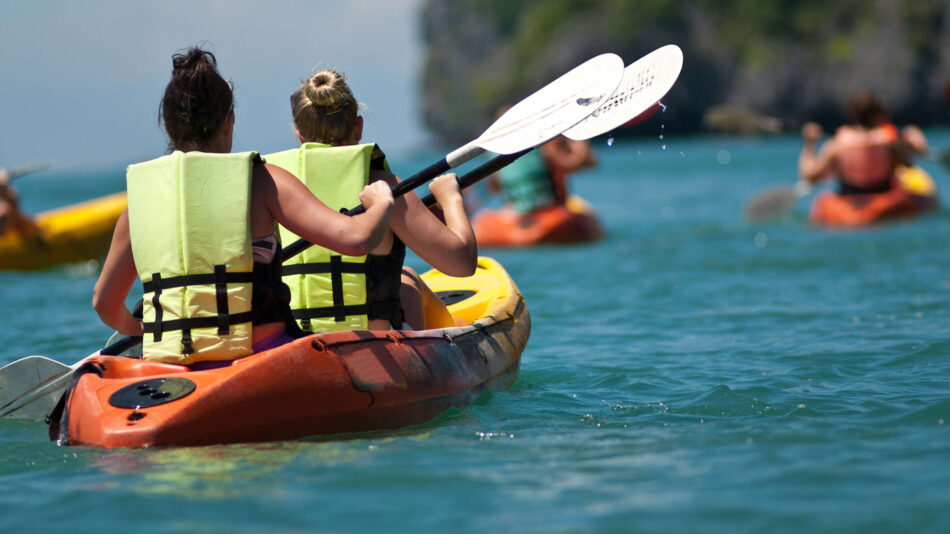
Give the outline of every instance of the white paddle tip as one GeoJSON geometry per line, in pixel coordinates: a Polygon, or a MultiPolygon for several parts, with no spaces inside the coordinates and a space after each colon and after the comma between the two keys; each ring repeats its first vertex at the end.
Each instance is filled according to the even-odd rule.
{"type": "Polygon", "coordinates": [[[616,91],[596,111],[576,125],[564,132],[565,137],[575,140],[586,140],[606,133],[627,123],[655,107],[674,85],[682,69],[683,61],[683,51],[674,43],[659,48],[641,58],[624,69],[623,77],[616,91]]]}

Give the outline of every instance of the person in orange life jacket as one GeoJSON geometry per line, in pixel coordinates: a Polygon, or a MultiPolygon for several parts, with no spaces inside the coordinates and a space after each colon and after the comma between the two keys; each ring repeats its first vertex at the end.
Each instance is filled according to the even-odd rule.
{"type": "Polygon", "coordinates": [[[10,175],[6,169],[0,167],[0,236],[8,230],[24,235],[34,235],[38,233],[39,229],[30,217],[26,214],[19,210],[19,203],[16,189],[10,183],[10,175]]]}
{"type": "Polygon", "coordinates": [[[807,122],[802,129],[803,146],[799,159],[799,172],[803,180],[813,184],[836,175],[839,181],[839,193],[843,195],[886,192],[897,185],[894,172],[898,164],[909,164],[914,156],[926,153],[928,149],[927,140],[920,128],[910,125],[899,131],[890,121],[889,114],[883,102],[875,95],[869,92],[859,92],[847,102],[845,109],[850,124],[839,127],[832,138],[817,151],[817,145],[823,134],[821,126],[813,122],[807,122]]]}
{"type": "Polygon", "coordinates": [[[520,213],[528,213],[532,211],[565,204],[569,195],[567,180],[575,172],[582,169],[596,166],[597,162],[596,153],[587,140],[573,140],[564,136],[558,136],[500,171],[489,182],[489,190],[493,192],[501,192],[505,195],[506,201],[520,213]]]}
{"type": "MultiPolygon", "coordinates": [[[[258,161],[253,164],[250,188],[249,222],[255,263],[270,263],[280,244],[275,237],[275,221],[313,242],[346,254],[364,254],[377,247],[385,236],[393,210],[393,198],[389,188],[384,182],[369,184],[359,195],[366,213],[350,217],[330,209],[313,195],[296,177],[280,168],[258,161]]],[[[231,153],[234,121],[232,85],[218,74],[214,54],[194,47],[185,53],[173,55],[173,73],[162,100],[160,119],[169,138],[169,150],[186,152],[231,153]]],[[[143,335],[143,324],[125,307],[125,299],[138,277],[130,237],[129,213],[127,209],[118,220],[110,249],[94,289],[93,306],[105,324],[124,335],[143,335]]],[[[285,321],[254,324],[252,333],[254,353],[290,341],[285,321]]],[[[289,300],[284,305],[289,316],[289,300]]]]}
{"type": "MultiPolygon", "coordinates": [[[[448,275],[461,277],[473,275],[477,262],[477,247],[473,231],[465,210],[456,175],[450,172],[433,180],[428,186],[444,216],[444,223],[428,209],[413,191],[397,198],[388,230],[382,242],[371,250],[370,255],[387,256],[407,247],[435,268],[448,275]]],[[[363,131],[363,119],[358,113],[359,106],[343,75],[333,70],[321,70],[303,82],[290,97],[296,137],[302,143],[311,142],[334,146],[348,146],[360,143],[363,131]]],[[[399,298],[404,322],[413,329],[426,329],[425,308],[436,309],[439,316],[450,317],[443,303],[428,287],[413,269],[403,265],[399,298]]],[[[384,170],[370,169],[370,184],[396,185],[400,179],[384,170]]],[[[382,317],[369,317],[368,328],[373,331],[404,327],[382,317]]]]}

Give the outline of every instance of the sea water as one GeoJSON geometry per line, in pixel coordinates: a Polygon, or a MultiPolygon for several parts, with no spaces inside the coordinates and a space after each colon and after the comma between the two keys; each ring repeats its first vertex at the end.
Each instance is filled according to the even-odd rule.
{"type": "MultiPolygon", "coordinates": [[[[0,531],[201,532],[950,532],[950,212],[946,208],[915,220],[847,231],[812,228],[807,222],[807,198],[786,217],[765,223],[744,220],[745,204],[769,187],[794,184],[799,141],[796,136],[686,138],[667,134],[662,138],[597,140],[599,167],[574,177],[571,188],[593,204],[606,229],[606,239],[589,245],[479,250],[504,264],[525,296],[532,318],[532,333],[514,385],[419,427],[346,439],[119,451],[56,447],[41,423],[0,420],[0,531]]],[[[93,351],[110,336],[89,305],[97,266],[88,264],[36,273],[0,273],[0,365],[32,353],[71,363],[93,351]]],[[[121,189],[122,168],[91,172],[53,171],[18,182],[26,207],[35,211],[121,189]]],[[[394,158],[395,170],[406,176],[431,162],[432,157],[394,158]]],[[[934,161],[922,161],[946,196],[950,190],[950,173],[934,161]]],[[[933,148],[950,145],[950,131],[931,131],[933,148]]]]}

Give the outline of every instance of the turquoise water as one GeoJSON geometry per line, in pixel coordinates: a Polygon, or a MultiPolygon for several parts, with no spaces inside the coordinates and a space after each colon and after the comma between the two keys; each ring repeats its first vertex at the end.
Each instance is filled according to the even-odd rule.
{"type": "MultiPolygon", "coordinates": [[[[515,278],[530,307],[534,329],[515,385],[419,428],[356,439],[130,451],[59,448],[47,440],[45,425],[0,419],[0,530],[7,532],[47,530],[171,532],[950,532],[950,276],[948,250],[950,214],[946,209],[917,220],[855,231],[828,231],[808,227],[806,200],[785,220],[754,224],[743,220],[744,204],[770,186],[794,182],[798,142],[794,136],[758,139],[668,137],[598,143],[601,166],[573,181],[574,190],[594,204],[608,232],[605,241],[586,246],[480,251],[501,261],[515,278]]],[[[29,274],[0,273],[1,364],[29,354],[43,354],[70,363],[91,352],[110,335],[89,306],[95,271],[87,266],[29,274]]],[[[121,188],[121,169],[81,176],[51,171],[19,185],[28,207],[38,209],[121,188]]],[[[933,162],[923,162],[944,192],[950,191],[950,173],[933,162]]],[[[950,145],[950,131],[928,132],[935,147],[950,145]]],[[[429,162],[423,158],[395,165],[405,175],[429,162]]]]}

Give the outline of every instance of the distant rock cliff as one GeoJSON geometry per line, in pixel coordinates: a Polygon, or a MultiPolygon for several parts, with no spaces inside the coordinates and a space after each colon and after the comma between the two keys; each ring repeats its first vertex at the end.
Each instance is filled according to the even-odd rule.
{"type": "Polygon", "coordinates": [[[843,121],[842,104],[849,95],[860,89],[871,89],[886,98],[896,122],[929,125],[950,120],[947,92],[950,81],[950,3],[942,0],[776,0],[768,3],[760,0],[518,0],[427,0],[422,15],[427,54],[423,78],[424,123],[447,143],[456,144],[473,139],[491,123],[500,105],[517,101],[584,60],[602,52],[616,52],[629,63],[663,44],[675,43],[684,50],[685,62],[679,81],[664,102],[669,108],[663,118],[668,131],[694,132],[752,118],[753,123],[797,129],[804,120],[818,120],[830,128],[843,121]],[[718,119],[702,120],[708,109],[715,108],[718,119]],[[722,117],[723,110],[738,110],[735,117],[722,117]]]}

